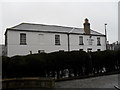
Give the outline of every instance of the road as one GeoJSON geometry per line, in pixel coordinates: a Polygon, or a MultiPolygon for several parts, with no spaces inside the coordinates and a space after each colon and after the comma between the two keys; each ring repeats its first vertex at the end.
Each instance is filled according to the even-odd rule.
{"type": "Polygon", "coordinates": [[[81,79],[66,81],[56,82],[55,88],[114,88],[114,85],[117,85],[118,87],[118,76],[120,77],[120,73],[119,75],[115,75],[102,76],[91,78],[85,79],[81,79]]]}
{"type": "MultiPolygon", "coordinates": [[[[115,84],[117,86],[119,86],[120,87],[118,84],[119,81],[120,83],[120,73],[119,75],[117,74],[115,75],[102,76],[85,79],[81,79],[73,80],[66,81],[56,82],[55,84],[55,88],[50,90],[64,90],[65,89],[66,90],[68,88],[70,90],[78,90],[76,89],[81,90],[87,90],[91,88],[93,89],[91,90],[118,90],[114,88],[115,84]],[[83,89],[84,88],[86,89],[83,89]]],[[[28,89],[13,89],[16,90],[47,90],[45,89],[36,88],[30,89],[30,88],[28,89]]]]}

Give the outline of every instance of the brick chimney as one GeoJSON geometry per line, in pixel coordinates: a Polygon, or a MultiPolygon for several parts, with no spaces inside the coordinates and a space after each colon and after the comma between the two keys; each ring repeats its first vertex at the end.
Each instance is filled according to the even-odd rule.
{"type": "Polygon", "coordinates": [[[88,19],[86,17],[85,22],[83,25],[84,25],[84,30],[85,34],[90,34],[90,24],[88,19]]]}

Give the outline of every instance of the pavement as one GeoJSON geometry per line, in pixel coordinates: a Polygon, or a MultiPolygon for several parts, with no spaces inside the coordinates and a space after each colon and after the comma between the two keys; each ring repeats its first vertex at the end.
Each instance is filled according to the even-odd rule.
{"type": "Polygon", "coordinates": [[[120,74],[118,74],[114,75],[102,76],[96,77],[85,79],[81,79],[66,81],[56,82],[55,88],[114,88],[114,86],[118,86],[118,78],[120,80],[119,76],[120,78],[120,74]]]}

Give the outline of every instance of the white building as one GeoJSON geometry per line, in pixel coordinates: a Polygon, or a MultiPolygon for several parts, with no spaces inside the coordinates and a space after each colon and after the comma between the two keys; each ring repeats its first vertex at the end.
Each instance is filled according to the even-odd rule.
{"type": "Polygon", "coordinates": [[[102,50],[100,51],[106,50],[106,36],[103,34],[97,32],[90,29],[90,24],[88,21],[88,19],[85,19],[84,28],[67,27],[63,26],[49,25],[38,24],[22,23],[18,25],[11,28],[6,29],[5,36],[5,44],[7,48],[7,56],[22,55],[26,55],[32,53],[39,53],[44,52],[48,53],[62,50],[66,51],[79,50],[87,51],[89,50],[93,51],[102,50]]]}

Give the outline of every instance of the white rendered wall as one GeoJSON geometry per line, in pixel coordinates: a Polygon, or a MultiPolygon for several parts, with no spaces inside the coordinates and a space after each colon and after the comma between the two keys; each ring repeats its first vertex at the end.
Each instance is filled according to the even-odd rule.
{"type": "MultiPolygon", "coordinates": [[[[7,52],[7,56],[11,56],[9,57],[16,55],[25,55],[30,54],[30,51],[32,51],[32,53],[38,53],[38,50],[43,50],[47,53],[53,52],[61,50],[68,51],[68,39],[67,34],[53,33],[48,33],[34,32],[18,31],[8,31],[7,34],[8,39],[7,52]],[[27,45],[20,45],[20,33],[26,33],[26,41],[27,45]],[[60,45],[55,45],[55,35],[60,35],[60,45]]],[[[105,39],[105,37],[99,36],[92,36],[91,38],[94,40],[92,45],[89,45],[88,43],[89,35],[76,35],[70,34],[70,51],[75,50],[84,49],[82,50],[87,51],[88,48],[92,48],[92,51],[97,51],[97,49],[106,50],[105,39]],[[79,45],[79,36],[83,36],[83,41],[84,45],[79,45]],[[101,41],[101,46],[97,46],[97,37],[100,37],[101,41]]]]}
{"type": "Polygon", "coordinates": [[[51,33],[47,33],[33,32],[27,32],[13,31],[9,31],[7,32],[8,36],[8,56],[21,55],[25,55],[30,54],[30,51],[32,51],[32,53],[38,53],[38,50],[43,50],[48,53],[51,52],[62,50],[67,51],[68,49],[67,45],[68,46],[67,42],[68,38],[67,40],[67,35],[65,34],[51,33]],[[20,33],[26,33],[26,41],[27,45],[20,45],[20,33]],[[55,35],[57,35],[55,34],[60,35],[60,40],[61,38],[60,43],[62,45],[55,45],[55,35]],[[42,39],[39,38],[42,37],[42,39]]]}
{"type": "Polygon", "coordinates": [[[73,51],[71,50],[76,50],[83,49],[83,51],[87,51],[88,48],[92,48],[92,51],[97,51],[97,49],[100,49],[101,51],[106,50],[105,37],[101,36],[93,36],[90,38],[94,41],[92,41],[92,45],[89,45],[88,40],[90,36],[91,35],[70,35],[70,41],[71,39],[70,44],[70,50],[73,51]],[[83,44],[85,45],[79,45],[79,36],[83,36],[83,44]],[[100,41],[101,45],[99,46],[97,46],[97,37],[100,37],[100,41]]]}

